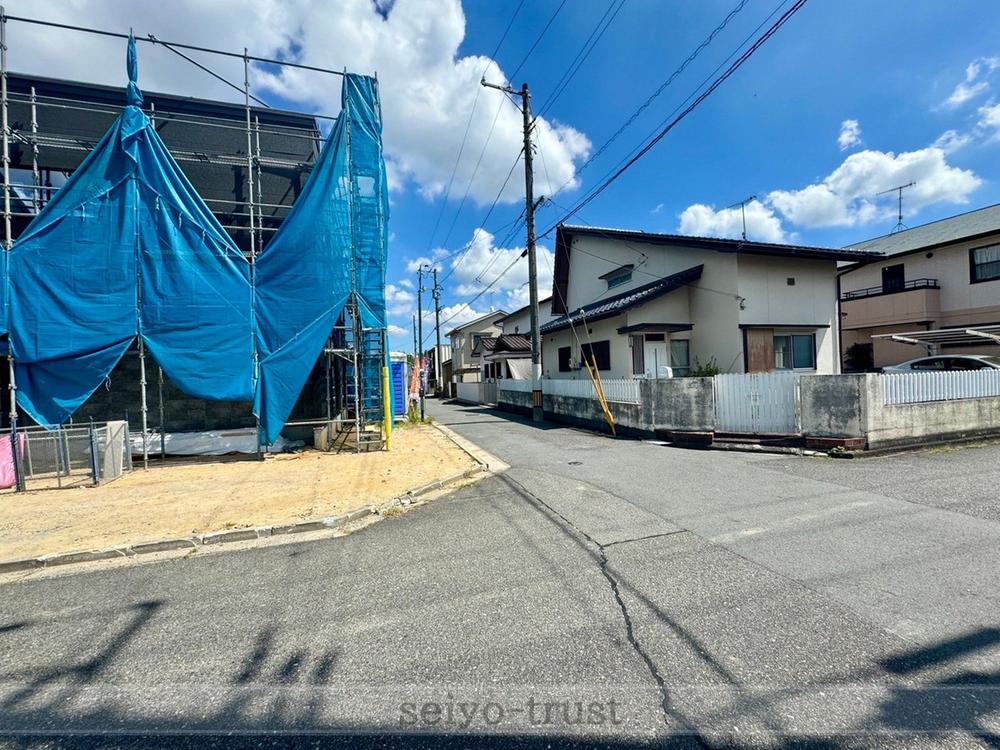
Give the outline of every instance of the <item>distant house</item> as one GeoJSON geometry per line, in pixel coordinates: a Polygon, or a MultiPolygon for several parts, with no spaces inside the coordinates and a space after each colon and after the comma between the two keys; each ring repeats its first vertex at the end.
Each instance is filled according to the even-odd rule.
{"type": "Polygon", "coordinates": [[[491,312],[451,330],[447,335],[451,343],[451,383],[474,382],[481,382],[484,351],[480,345],[483,339],[495,338],[503,334],[499,321],[508,314],[505,310],[491,312]]]}
{"type": "MultiPolygon", "coordinates": [[[[507,378],[518,379],[529,379],[531,375],[530,306],[526,305],[498,321],[502,331],[499,336],[482,339],[473,353],[482,357],[482,379],[488,381],[507,378]]],[[[551,297],[539,301],[539,325],[543,324],[553,318],[551,310],[551,297]]]]}
{"type": "MultiPolygon", "coordinates": [[[[943,329],[962,331],[970,327],[1000,324],[1000,208],[999,204],[855,244],[852,249],[876,251],[883,255],[875,262],[850,264],[840,271],[840,300],[842,335],[842,352],[856,369],[861,369],[859,363],[878,368],[928,354],[927,349],[887,338],[872,338],[882,334],[902,334],[943,329]]],[[[953,338],[940,345],[940,353],[1000,354],[1000,345],[984,337],[944,337],[912,335],[903,337],[911,340],[953,338]]]]}
{"type": "Polygon", "coordinates": [[[845,250],[563,225],[557,229],[552,311],[556,317],[542,326],[544,376],[554,378],[580,378],[583,359],[594,360],[604,377],[658,377],[689,374],[695,366],[713,363],[723,372],[766,372],[781,370],[831,374],[839,371],[837,300],[837,263],[866,257],[858,252],[845,250]]]}

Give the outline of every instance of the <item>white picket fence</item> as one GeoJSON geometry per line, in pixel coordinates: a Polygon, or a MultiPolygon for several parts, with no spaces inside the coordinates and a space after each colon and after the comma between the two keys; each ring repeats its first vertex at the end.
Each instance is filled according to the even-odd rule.
{"type": "Polygon", "coordinates": [[[715,426],[718,431],[749,433],[797,434],[800,430],[798,373],[776,372],[772,373],[729,374],[716,375],[713,379],[715,410],[715,426]]]}
{"type": "MultiPolygon", "coordinates": [[[[591,399],[597,398],[593,382],[589,378],[576,380],[564,379],[542,379],[542,386],[543,393],[552,395],[591,399]]],[[[619,403],[636,404],[640,403],[640,390],[639,379],[602,379],[602,384],[606,399],[610,402],[619,403]]],[[[499,390],[526,392],[531,392],[531,380],[520,380],[506,379],[499,381],[499,390]]]]}
{"type": "Polygon", "coordinates": [[[882,375],[884,405],[889,405],[989,397],[1000,397],[1000,370],[984,369],[975,371],[893,373],[882,375]]]}

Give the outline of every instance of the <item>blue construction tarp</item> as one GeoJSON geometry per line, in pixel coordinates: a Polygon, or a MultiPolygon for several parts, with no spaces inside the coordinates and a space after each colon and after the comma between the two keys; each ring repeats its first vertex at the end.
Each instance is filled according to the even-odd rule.
{"type": "MultiPolygon", "coordinates": [[[[3,322],[8,325],[20,406],[39,423],[51,427],[66,421],[106,379],[137,336],[174,384],[191,396],[209,400],[254,401],[265,444],[276,440],[354,290],[363,327],[376,330],[385,329],[385,278],[388,202],[381,138],[381,115],[375,79],[345,74],[342,110],[302,191],[279,230],[253,265],[248,262],[189,183],[142,111],[134,40],[129,41],[127,57],[129,80],[126,106],[104,137],[3,258],[3,322]]],[[[381,369],[366,358],[365,395],[381,396],[381,369]]]]}
{"type": "Polygon", "coordinates": [[[382,150],[382,122],[377,83],[373,77],[347,74],[344,81],[342,98],[343,112],[348,118],[348,141],[350,157],[350,166],[354,187],[351,198],[351,233],[356,255],[357,286],[362,320],[365,326],[371,328],[382,328],[386,327],[385,285],[387,246],[388,190],[382,150]]]}
{"type": "Polygon", "coordinates": [[[352,286],[351,272],[352,254],[347,174],[348,160],[345,145],[346,118],[341,117],[337,121],[305,186],[289,214],[256,263],[254,272],[259,371],[255,407],[262,429],[262,439],[269,444],[277,438],[348,300],[352,286]]]}
{"type": "MultiPolygon", "coordinates": [[[[385,296],[386,232],[388,209],[385,172],[381,142],[381,115],[375,79],[346,73],[343,86],[342,111],[303,190],[290,213],[255,264],[255,298],[260,367],[255,406],[265,443],[277,438],[350,297],[355,284],[362,323],[367,328],[385,328],[385,296]]],[[[365,388],[381,390],[381,370],[366,373],[365,388]]]]}
{"type": "Polygon", "coordinates": [[[170,379],[186,393],[199,398],[217,400],[251,400],[253,393],[253,334],[249,264],[181,172],[141,108],[134,40],[128,42],[128,104],[104,137],[14,244],[8,259],[9,333],[20,405],[40,424],[52,426],[64,422],[101,385],[138,334],[170,379]]]}

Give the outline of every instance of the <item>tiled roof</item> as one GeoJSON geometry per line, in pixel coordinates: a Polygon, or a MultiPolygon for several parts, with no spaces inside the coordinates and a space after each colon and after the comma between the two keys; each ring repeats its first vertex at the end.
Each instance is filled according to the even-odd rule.
{"type": "Polygon", "coordinates": [[[703,265],[698,265],[617,295],[597,301],[547,323],[539,330],[544,333],[558,331],[584,321],[593,321],[616,316],[630,309],[646,303],[699,279],[702,275],[703,265]]]}
{"type": "Polygon", "coordinates": [[[1000,232],[1000,204],[997,204],[894,233],[851,245],[852,250],[877,251],[889,256],[958,241],[993,232],[1000,232]]]}
{"type": "Polygon", "coordinates": [[[506,334],[499,337],[494,348],[494,353],[505,352],[531,352],[531,347],[530,340],[527,336],[516,334],[506,334]]]}

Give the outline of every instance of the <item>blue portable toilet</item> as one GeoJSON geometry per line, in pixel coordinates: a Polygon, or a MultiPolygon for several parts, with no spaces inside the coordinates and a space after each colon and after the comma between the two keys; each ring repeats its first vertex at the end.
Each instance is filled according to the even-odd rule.
{"type": "Polygon", "coordinates": [[[397,354],[390,354],[390,378],[394,419],[406,419],[408,405],[407,390],[407,365],[405,355],[397,354]]]}

